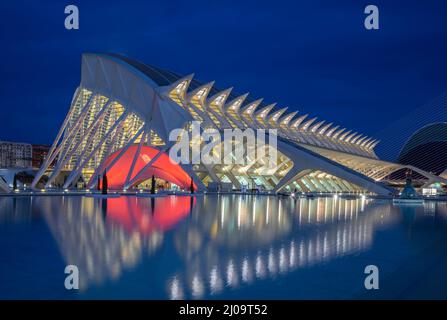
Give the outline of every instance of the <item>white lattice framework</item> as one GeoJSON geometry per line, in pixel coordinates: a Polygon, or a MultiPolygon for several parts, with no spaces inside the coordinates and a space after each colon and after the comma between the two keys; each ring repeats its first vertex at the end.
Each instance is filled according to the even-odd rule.
{"type": "MultiPolygon", "coordinates": [[[[277,191],[294,188],[306,192],[337,192],[368,191],[379,194],[390,194],[393,190],[379,183],[381,179],[405,166],[379,160],[373,150],[379,141],[357,132],[295,111],[287,112],[288,108],[276,108],[276,104],[263,104],[262,99],[253,100],[248,98],[248,93],[240,95],[234,94],[232,88],[221,91],[214,88],[214,82],[201,84],[194,80],[192,74],[184,77],[116,55],[96,54],[84,54],[82,58],[82,73],[81,82],[74,96],[68,113],[45,161],[32,184],[34,188],[45,173],[49,174],[45,187],[51,186],[63,171],[70,172],[63,183],[63,188],[69,187],[81,177],[87,182],[87,187],[92,187],[96,175],[111,168],[132,145],[151,145],[160,151],[140,172],[134,172],[135,158],[126,178],[125,189],[132,187],[143,173],[157,160],[158,156],[170,149],[174,143],[168,140],[170,130],[189,127],[190,120],[200,121],[202,128],[215,128],[221,132],[228,128],[277,129],[279,138],[278,145],[279,164],[272,170],[264,170],[265,162],[253,159],[246,165],[182,165],[183,169],[198,183],[199,189],[204,189],[209,182],[231,182],[236,189],[244,185],[261,185],[265,188],[277,191]],[[113,162],[105,166],[105,160],[114,152],[120,152],[113,162]],[[54,169],[49,171],[49,165],[56,161],[54,169]]],[[[427,184],[435,182],[445,183],[445,179],[414,169],[428,178],[427,184]]]]}

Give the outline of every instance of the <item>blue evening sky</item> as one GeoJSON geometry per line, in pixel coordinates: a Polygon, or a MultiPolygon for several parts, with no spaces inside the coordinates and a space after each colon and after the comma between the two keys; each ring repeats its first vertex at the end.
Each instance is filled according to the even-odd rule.
{"type": "Polygon", "coordinates": [[[195,73],[197,79],[203,81],[216,80],[216,85],[222,89],[232,86],[240,93],[249,92],[253,98],[264,97],[266,102],[277,102],[279,107],[288,106],[290,110],[297,110],[366,134],[377,135],[386,127],[388,133],[395,122],[410,111],[419,107],[447,90],[447,1],[378,1],[344,0],[320,1],[314,0],[292,1],[173,1],[169,0],[123,1],[10,1],[1,1],[0,7],[1,19],[0,82],[2,122],[0,128],[0,139],[36,143],[51,143],[68,109],[72,95],[80,80],[80,60],[82,52],[115,52],[183,74],[195,73]],[[365,15],[363,11],[367,4],[376,4],[380,11],[380,30],[368,31],[363,26],[365,15]],[[78,5],[80,12],[80,30],[66,30],[64,26],[64,7],[70,4],[78,5]]]}

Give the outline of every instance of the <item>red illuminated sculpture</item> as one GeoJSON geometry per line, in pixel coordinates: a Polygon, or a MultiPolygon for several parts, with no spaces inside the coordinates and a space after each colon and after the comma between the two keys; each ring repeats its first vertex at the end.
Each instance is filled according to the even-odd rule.
{"type": "MultiPolygon", "coordinates": [[[[144,181],[150,179],[153,175],[157,178],[162,179],[171,183],[176,184],[180,189],[189,190],[190,186],[191,178],[183,169],[179,164],[172,162],[167,153],[162,153],[160,157],[149,167],[144,170],[139,176],[137,180],[133,182],[134,187],[144,181]]],[[[120,190],[124,189],[128,174],[131,169],[133,160],[138,148],[139,147],[135,145],[130,147],[120,158],[107,172],[108,188],[114,190],[120,190]]],[[[142,169],[150,162],[152,158],[156,156],[159,151],[157,149],[147,146],[142,146],[131,175],[129,181],[133,180],[142,169]]],[[[104,164],[106,168],[119,154],[121,150],[118,150],[109,157],[104,164]]],[[[194,183],[194,188],[198,188],[197,187],[194,183]]]]}

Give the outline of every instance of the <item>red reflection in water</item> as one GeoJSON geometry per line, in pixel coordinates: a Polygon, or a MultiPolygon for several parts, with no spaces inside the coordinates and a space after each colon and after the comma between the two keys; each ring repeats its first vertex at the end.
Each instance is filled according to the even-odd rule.
{"type": "Polygon", "coordinates": [[[152,199],[133,197],[129,197],[111,198],[107,199],[107,219],[123,226],[128,233],[136,231],[143,234],[148,234],[155,230],[166,231],[174,226],[189,214],[196,201],[195,197],[183,196],[169,196],[152,199]]]}
{"type": "MultiPolygon", "coordinates": [[[[191,181],[190,176],[184,171],[180,165],[170,161],[169,154],[162,153],[160,157],[147,169],[144,172],[134,184],[134,186],[152,177],[153,174],[156,178],[159,178],[168,181],[177,185],[183,189],[189,189],[191,181]]],[[[129,170],[130,172],[134,157],[139,147],[135,145],[129,148],[110,169],[107,173],[108,183],[108,187],[111,189],[123,189],[129,170]]],[[[143,146],[137,158],[131,179],[133,179],[140,170],[144,168],[159,151],[157,149],[147,146],[143,146]]],[[[118,150],[109,157],[104,164],[106,168],[119,154],[122,150],[118,150]]],[[[197,187],[194,183],[194,188],[197,189],[197,187]]]]}

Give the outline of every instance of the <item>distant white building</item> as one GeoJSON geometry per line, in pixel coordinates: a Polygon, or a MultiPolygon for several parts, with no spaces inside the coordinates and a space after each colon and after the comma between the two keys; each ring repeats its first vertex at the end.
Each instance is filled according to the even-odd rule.
{"type": "Polygon", "coordinates": [[[18,143],[14,142],[0,141],[0,168],[30,168],[32,165],[32,145],[25,143],[18,143]]]}

